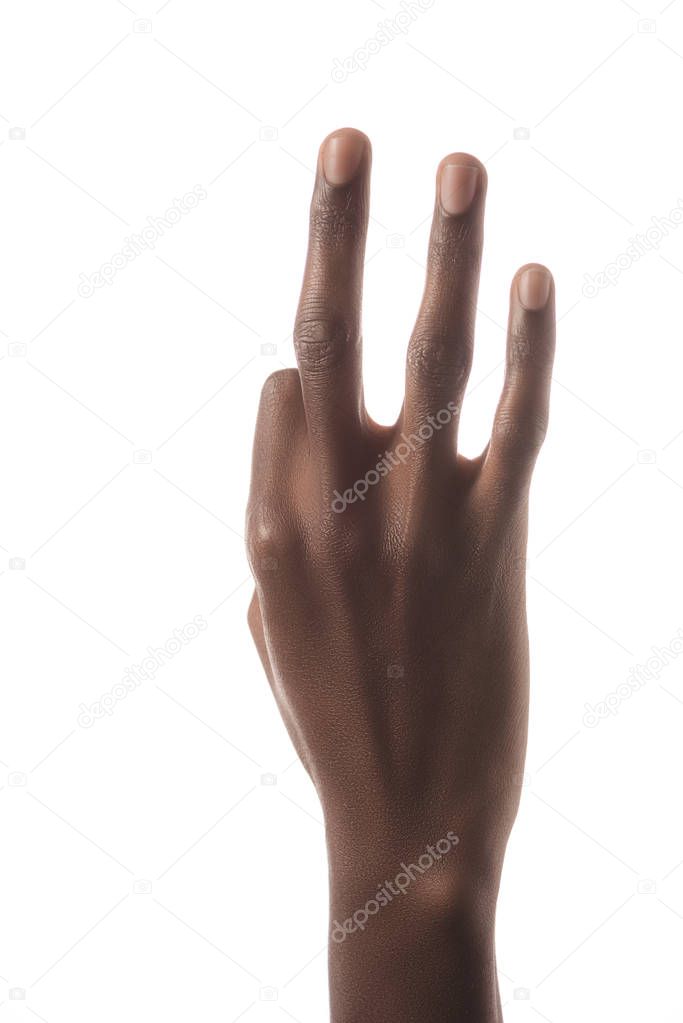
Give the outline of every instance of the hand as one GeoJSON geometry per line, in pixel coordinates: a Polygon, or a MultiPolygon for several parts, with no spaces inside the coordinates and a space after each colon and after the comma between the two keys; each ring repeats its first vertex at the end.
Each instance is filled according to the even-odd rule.
{"type": "Polygon", "coordinates": [[[471,155],[451,154],[439,166],[425,290],[408,353],[404,407],[395,426],[379,426],[364,411],[361,377],[361,292],[369,198],[370,144],[361,133],[348,129],[330,135],[321,150],[311,211],[309,252],[294,334],[299,369],[275,373],[264,385],[257,425],[246,534],[257,590],[249,612],[251,629],[290,736],[319,793],[326,823],[331,885],[330,971],[333,1021],[500,1020],[493,937],[495,906],[505,847],[518,806],[527,730],[528,664],[524,567],[529,482],[545,432],[554,344],[554,287],[549,271],[532,264],[519,271],[512,284],[505,381],[487,450],[472,461],[457,453],[457,426],[472,357],[487,172],[471,155]]]}

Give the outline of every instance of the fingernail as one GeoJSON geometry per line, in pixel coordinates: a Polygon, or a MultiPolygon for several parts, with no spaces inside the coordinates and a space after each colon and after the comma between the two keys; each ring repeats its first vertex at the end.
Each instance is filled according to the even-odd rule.
{"type": "Polygon", "coordinates": [[[354,132],[344,132],[328,139],[324,147],[322,163],[325,178],[330,185],[338,187],[349,184],[356,175],[365,150],[365,139],[354,132]]]}
{"type": "Polygon", "coordinates": [[[549,298],[551,281],[550,275],[546,270],[533,268],[525,270],[520,278],[518,284],[519,299],[523,307],[529,311],[539,311],[545,308],[549,298]]]}
{"type": "Polygon", "coordinates": [[[473,165],[452,163],[444,165],[441,170],[440,181],[440,201],[445,212],[449,215],[462,215],[470,208],[475,196],[479,180],[479,168],[473,165]]]}

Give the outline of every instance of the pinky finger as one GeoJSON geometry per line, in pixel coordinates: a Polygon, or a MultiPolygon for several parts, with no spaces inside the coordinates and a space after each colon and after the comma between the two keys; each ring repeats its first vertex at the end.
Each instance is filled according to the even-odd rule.
{"type": "Polygon", "coordinates": [[[496,413],[492,435],[483,470],[499,483],[528,484],[536,458],[544,439],[547,427],[551,378],[555,347],[555,298],[553,277],[546,268],[537,264],[529,264],[518,272],[512,283],[508,332],[505,381],[496,413]]]}

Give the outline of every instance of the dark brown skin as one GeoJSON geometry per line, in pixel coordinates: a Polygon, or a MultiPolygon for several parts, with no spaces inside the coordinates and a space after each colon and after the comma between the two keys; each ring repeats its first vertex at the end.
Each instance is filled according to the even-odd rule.
{"type": "Polygon", "coordinates": [[[554,341],[554,286],[549,272],[535,263],[520,270],[512,283],[505,381],[489,446],[472,461],[457,453],[457,420],[471,364],[487,173],[474,157],[450,155],[439,166],[425,293],[409,347],[404,408],[391,428],[373,423],[364,409],[361,376],[361,293],[369,197],[370,141],[348,128],[330,136],[322,146],[311,211],[309,252],[294,334],[299,369],[275,373],[263,387],[256,434],[246,537],[257,588],[249,612],[250,627],[289,734],[319,793],[325,819],[330,867],[331,933],[329,957],[332,1023],[442,1023],[463,1020],[492,1023],[502,1020],[495,969],[494,928],[496,899],[507,840],[517,811],[526,744],[529,678],[524,566],[529,482],[546,427],[554,341]]]}

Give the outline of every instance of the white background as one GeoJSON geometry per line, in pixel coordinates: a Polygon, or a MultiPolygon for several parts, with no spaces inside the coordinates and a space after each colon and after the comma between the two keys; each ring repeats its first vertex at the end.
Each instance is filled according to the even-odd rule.
{"type": "Polygon", "coordinates": [[[671,662],[593,729],[584,724],[585,705],[601,702],[683,627],[680,532],[683,503],[682,329],[683,227],[622,271],[615,284],[586,298],[583,275],[598,273],[683,198],[680,98],[683,81],[683,2],[607,0],[435,3],[342,83],[331,78],[334,61],[354,56],[401,8],[390,0],[217,3],[183,0],[63,0],[59,3],[6,1],[0,35],[0,512],[2,639],[0,842],[0,1021],[300,1021],[326,1019],[326,875],[320,808],[285,735],[245,627],[251,587],[241,538],[254,414],[265,375],[293,361],[291,329],[305,250],[307,211],[318,144],[327,132],[349,123],[366,131],[374,142],[373,207],[366,284],[366,383],[371,413],[388,422],[400,407],[404,351],[422,285],[436,164],[448,151],[469,150],[487,162],[490,184],[478,341],[463,438],[467,454],[483,446],[500,389],[509,278],[527,260],[546,262],[556,274],[560,322],[551,429],[535,479],[529,557],[533,697],[526,792],[509,851],[499,909],[498,948],[506,1021],[682,1021],[680,966],[683,949],[683,658],[671,662]],[[90,728],[80,727],[77,714],[198,614],[209,627],[90,728]],[[198,184],[208,197],[89,299],[76,290],[135,234],[198,184]]]}

